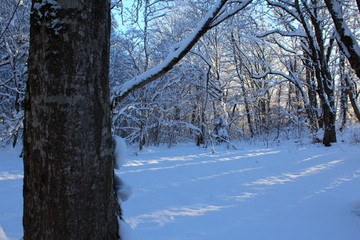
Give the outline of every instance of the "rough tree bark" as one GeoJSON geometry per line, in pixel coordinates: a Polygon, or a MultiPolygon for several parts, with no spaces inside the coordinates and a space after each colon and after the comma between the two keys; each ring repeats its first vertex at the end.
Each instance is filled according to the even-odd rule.
{"type": "Polygon", "coordinates": [[[108,79],[109,61],[110,5],[108,0],[103,1],[93,0],[84,1],[62,0],[32,0],[30,39],[30,52],[28,65],[29,73],[25,103],[24,140],[24,215],[23,219],[24,231],[24,239],[65,239],[69,240],[92,239],[118,239],[118,222],[119,208],[113,186],[113,166],[109,88],[108,79]]]}

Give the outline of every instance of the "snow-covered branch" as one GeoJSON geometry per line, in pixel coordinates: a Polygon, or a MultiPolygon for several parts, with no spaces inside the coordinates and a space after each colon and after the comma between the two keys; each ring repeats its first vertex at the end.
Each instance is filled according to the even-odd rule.
{"type": "Polygon", "coordinates": [[[127,81],[118,89],[115,97],[113,98],[112,103],[113,109],[117,106],[119,102],[127,96],[133,91],[144,86],[162,76],[174,67],[192,48],[205,33],[212,28],[235,14],[247,6],[252,0],[237,1],[236,5],[233,1],[225,0],[217,0],[213,6],[191,34],[187,38],[180,42],[173,51],[169,52],[167,56],[164,61],[160,64],[139,75],[133,79],[127,81]],[[227,7],[231,7],[233,8],[227,11],[227,7]]]}
{"type": "Polygon", "coordinates": [[[259,34],[257,36],[261,38],[261,37],[265,37],[274,34],[278,34],[282,36],[291,37],[306,37],[306,34],[301,29],[297,29],[293,31],[282,31],[278,29],[276,29],[274,30],[259,34]]]}
{"type": "Polygon", "coordinates": [[[296,75],[291,72],[289,73],[292,75],[288,75],[280,71],[278,71],[268,70],[262,74],[256,75],[254,74],[250,77],[257,79],[265,78],[268,75],[277,75],[282,77],[288,81],[292,82],[293,84],[301,90],[302,90],[302,85],[305,83],[303,83],[298,79],[296,75]]]}

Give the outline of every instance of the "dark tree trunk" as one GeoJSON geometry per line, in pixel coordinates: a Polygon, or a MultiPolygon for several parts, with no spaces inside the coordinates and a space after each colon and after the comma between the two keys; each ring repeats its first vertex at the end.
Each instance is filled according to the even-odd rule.
{"type": "Polygon", "coordinates": [[[347,88],[347,92],[352,106],[356,117],[360,123],[360,108],[357,102],[358,101],[356,97],[357,93],[356,92],[356,87],[352,86],[354,85],[351,80],[348,74],[345,77],[345,83],[347,88]]]}
{"type": "MultiPolygon", "coordinates": [[[[330,13],[334,23],[336,31],[338,35],[338,44],[341,50],[347,58],[351,66],[354,70],[359,79],[360,77],[360,48],[356,39],[352,34],[344,20],[344,18],[341,9],[341,5],[335,0],[325,0],[326,5],[330,13]]],[[[359,1],[356,2],[359,4],[359,1]]]]}
{"type": "Polygon", "coordinates": [[[341,131],[343,131],[345,127],[347,120],[348,103],[347,92],[347,88],[345,80],[347,73],[345,73],[345,56],[342,54],[340,54],[339,64],[340,80],[340,100],[341,120],[341,125],[339,129],[341,131]]]}
{"type": "Polygon", "coordinates": [[[244,84],[241,87],[242,91],[244,95],[244,100],[246,115],[246,117],[249,129],[251,138],[253,138],[255,135],[255,133],[252,121],[250,109],[250,105],[247,98],[246,94],[246,90],[244,84]]]}
{"type": "Polygon", "coordinates": [[[81,1],[64,0],[54,1],[33,0],[32,5],[30,38],[29,73],[25,104],[24,139],[24,215],[23,219],[24,231],[24,239],[62,239],[70,240],[91,239],[118,239],[118,222],[119,208],[113,186],[113,165],[108,76],[109,60],[110,10],[109,1],[99,1],[95,0],[81,1]]]}
{"type": "Polygon", "coordinates": [[[323,144],[326,146],[331,146],[331,143],[337,141],[336,136],[335,120],[336,116],[334,112],[333,113],[333,108],[328,105],[329,104],[323,103],[323,111],[324,131],[323,144]]]}
{"type": "Polygon", "coordinates": [[[197,133],[196,138],[196,146],[200,146],[205,144],[205,131],[206,133],[205,124],[205,108],[202,107],[200,110],[201,111],[200,116],[200,124],[199,122],[201,132],[197,133]]]}
{"type": "MultiPolygon", "coordinates": [[[[308,86],[307,91],[309,102],[309,106],[307,106],[306,110],[310,120],[310,128],[313,133],[317,132],[319,128],[318,117],[318,108],[316,90],[316,86],[314,77],[313,68],[312,64],[310,60],[306,59],[305,61],[306,73],[306,80],[305,80],[308,86]]],[[[304,96],[305,100],[306,96],[304,96]]]]}

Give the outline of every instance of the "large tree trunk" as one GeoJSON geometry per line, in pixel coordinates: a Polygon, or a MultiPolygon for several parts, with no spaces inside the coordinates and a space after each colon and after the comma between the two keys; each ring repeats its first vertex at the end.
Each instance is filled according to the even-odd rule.
{"type": "Polygon", "coordinates": [[[118,222],[119,208],[113,186],[113,165],[108,75],[109,65],[110,1],[89,0],[85,1],[62,0],[54,1],[33,0],[32,5],[30,38],[29,75],[25,102],[24,167],[24,215],[23,219],[24,229],[24,239],[64,239],[68,240],[91,239],[118,239],[118,222]]]}

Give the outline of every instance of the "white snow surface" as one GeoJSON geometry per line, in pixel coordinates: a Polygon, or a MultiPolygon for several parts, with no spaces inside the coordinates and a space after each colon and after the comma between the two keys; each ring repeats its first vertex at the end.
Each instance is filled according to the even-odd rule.
{"type": "MultiPolygon", "coordinates": [[[[172,148],[162,147],[151,147],[139,152],[132,148],[128,149],[126,164],[116,173],[133,187],[133,196],[122,205],[125,224],[126,240],[236,240],[240,239],[253,240],[360,240],[360,149],[359,145],[340,142],[328,148],[318,145],[288,142],[277,146],[251,145],[242,143],[234,144],[238,150],[231,150],[223,146],[215,146],[214,154],[210,149],[197,148],[191,144],[178,145],[172,148]]],[[[22,161],[19,157],[20,148],[14,149],[0,149],[0,224],[9,239],[20,239],[22,235],[22,194],[23,174],[22,161]]]]}

